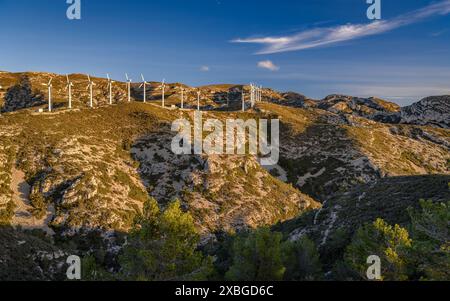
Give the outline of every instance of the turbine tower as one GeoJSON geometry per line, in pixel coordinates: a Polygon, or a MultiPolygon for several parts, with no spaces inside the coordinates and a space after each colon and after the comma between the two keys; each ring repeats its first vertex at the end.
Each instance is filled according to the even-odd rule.
{"type": "Polygon", "coordinates": [[[88,79],[88,85],[86,90],[89,90],[90,94],[90,107],[93,108],[93,86],[95,85],[93,81],[91,80],[90,75],[87,75],[88,79]]]}
{"type": "Polygon", "coordinates": [[[72,82],[70,81],[69,76],[70,75],[66,75],[67,82],[66,87],[67,92],[68,90],[68,97],[69,109],[72,109],[72,87],[74,86],[72,82]]]}
{"type": "Polygon", "coordinates": [[[201,92],[199,88],[197,91],[197,110],[200,111],[200,100],[201,92]]]}
{"type": "Polygon", "coordinates": [[[251,87],[251,99],[250,97],[251,107],[253,108],[255,103],[256,91],[256,87],[252,82],[251,87]]]}
{"type": "Polygon", "coordinates": [[[128,102],[131,102],[131,87],[132,79],[129,78],[127,72],[126,75],[125,73],[126,77],[127,83],[126,81],[128,96],[128,102]]]}
{"type": "Polygon", "coordinates": [[[143,100],[145,104],[146,102],[146,84],[147,86],[148,82],[146,82],[144,77],[142,73],[141,75],[142,81],[143,81],[139,88],[142,88],[143,86],[143,93],[144,97],[143,100]]]}
{"type": "Polygon", "coordinates": [[[48,111],[51,112],[52,112],[52,86],[53,88],[52,82],[53,78],[49,78],[51,79],[49,80],[48,84],[42,84],[48,87],[48,111]]]}
{"type": "Polygon", "coordinates": [[[107,75],[108,82],[109,98],[109,104],[111,105],[113,104],[112,97],[112,89],[113,83],[115,83],[110,77],[108,73],[107,75]]]}
{"type": "Polygon", "coordinates": [[[181,109],[184,109],[184,94],[185,90],[182,86],[181,91],[181,109]]]}
{"type": "Polygon", "coordinates": [[[242,89],[242,111],[245,112],[245,95],[244,86],[242,89]]]}
{"type": "Polygon", "coordinates": [[[165,88],[166,84],[165,83],[165,79],[163,79],[162,83],[159,87],[162,91],[162,106],[164,109],[165,105],[165,88]]]}

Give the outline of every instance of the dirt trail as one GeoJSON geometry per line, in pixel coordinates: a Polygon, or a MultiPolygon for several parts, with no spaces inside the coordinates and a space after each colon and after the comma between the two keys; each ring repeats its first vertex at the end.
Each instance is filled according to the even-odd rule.
{"type": "Polygon", "coordinates": [[[55,235],[54,231],[48,227],[48,224],[52,219],[54,215],[54,208],[51,204],[48,209],[47,216],[40,220],[36,219],[30,212],[32,208],[29,198],[30,194],[31,187],[25,180],[25,176],[23,172],[14,168],[12,170],[12,175],[11,188],[13,192],[13,200],[16,205],[15,215],[12,220],[12,225],[16,227],[19,226],[26,230],[40,229],[44,231],[50,235],[55,235]]]}

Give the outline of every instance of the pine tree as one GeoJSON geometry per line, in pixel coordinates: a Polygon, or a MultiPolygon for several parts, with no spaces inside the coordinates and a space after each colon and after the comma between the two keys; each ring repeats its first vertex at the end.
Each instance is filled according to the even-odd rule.
{"type": "Polygon", "coordinates": [[[233,246],[233,264],[230,269],[226,274],[226,279],[236,281],[271,281],[282,280],[286,269],[283,264],[281,256],[281,243],[282,235],[278,232],[273,233],[267,228],[262,228],[253,232],[239,235],[236,239],[233,246]]]}
{"type": "Polygon", "coordinates": [[[450,202],[444,203],[434,203],[431,201],[421,201],[421,211],[409,209],[412,223],[412,233],[414,241],[413,248],[413,255],[414,265],[422,275],[422,279],[438,281],[445,281],[450,280],[450,202]]]}
{"type": "Polygon", "coordinates": [[[382,280],[401,281],[408,279],[407,266],[408,259],[412,244],[408,231],[398,225],[392,226],[388,224],[382,219],[378,219],[372,224],[366,225],[359,229],[352,242],[348,247],[346,252],[345,259],[347,265],[360,275],[361,279],[366,279],[366,274],[368,266],[367,261],[368,257],[374,255],[379,256],[381,260],[381,272],[382,280]]]}
{"type": "Polygon", "coordinates": [[[156,201],[152,199],[145,204],[142,216],[137,219],[134,231],[130,235],[128,242],[119,261],[122,267],[122,273],[124,277],[131,280],[148,281],[181,280],[205,280],[212,271],[211,259],[196,250],[199,242],[199,236],[197,232],[191,215],[182,211],[179,201],[172,202],[165,211],[161,212],[156,201]]]}
{"type": "Polygon", "coordinates": [[[283,245],[283,261],[286,267],[286,271],[284,279],[290,281],[296,280],[297,281],[308,281],[320,279],[322,275],[321,266],[319,255],[316,245],[307,237],[305,236],[294,242],[287,241],[283,245]]]}

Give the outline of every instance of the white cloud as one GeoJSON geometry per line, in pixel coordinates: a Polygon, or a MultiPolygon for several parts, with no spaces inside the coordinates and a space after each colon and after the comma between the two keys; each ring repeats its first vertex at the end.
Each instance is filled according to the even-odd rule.
{"type": "Polygon", "coordinates": [[[205,72],[209,72],[210,71],[210,67],[208,66],[201,66],[200,71],[205,72]]]}
{"type": "Polygon", "coordinates": [[[271,71],[277,71],[281,68],[279,66],[275,65],[272,61],[268,60],[264,61],[258,62],[258,67],[263,69],[267,69],[271,71]]]}
{"type": "Polygon", "coordinates": [[[409,25],[418,22],[436,15],[446,15],[450,13],[450,0],[445,0],[438,3],[430,5],[425,7],[399,16],[389,20],[376,21],[368,24],[350,24],[324,28],[316,28],[300,32],[293,35],[280,37],[264,37],[240,39],[233,40],[234,43],[246,43],[261,44],[265,46],[256,54],[269,54],[308,49],[313,48],[326,46],[337,43],[388,32],[400,27],[409,25]]]}

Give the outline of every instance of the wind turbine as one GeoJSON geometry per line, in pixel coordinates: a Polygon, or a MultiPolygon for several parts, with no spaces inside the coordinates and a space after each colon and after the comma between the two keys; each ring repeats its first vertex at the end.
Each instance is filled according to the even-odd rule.
{"type": "Polygon", "coordinates": [[[181,109],[184,109],[184,94],[185,90],[182,86],[181,91],[181,109]]]}
{"type": "Polygon", "coordinates": [[[254,88],[252,82],[250,85],[250,103],[252,103],[252,100],[254,92],[254,88]]]}
{"type": "Polygon", "coordinates": [[[163,79],[162,83],[159,87],[162,91],[162,106],[164,109],[165,105],[165,88],[166,84],[165,83],[165,79],[163,79]]]}
{"type": "Polygon", "coordinates": [[[88,85],[86,90],[89,90],[90,94],[90,107],[93,108],[93,86],[96,84],[91,80],[90,75],[87,75],[88,79],[88,85]]]}
{"type": "Polygon", "coordinates": [[[139,88],[142,88],[143,86],[144,103],[146,103],[146,84],[147,86],[148,82],[146,82],[144,77],[142,73],[141,75],[142,81],[143,81],[139,88]]]}
{"type": "Polygon", "coordinates": [[[52,112],[52,86],[53,88],[52,82],[53,78],[49,78],[51,79],[49,80],[48,84],[42,84],[48,87],[48,108],[49,112],[52,112]]]}
{"type": "Polygon", "coordinates": [[[201,92],[199,88],[197,91],[197,110],[200,111],[200,100],[201,92]]]}
{"type": "Polygon", "coordinates": [[[74,86],[72,82],[70,81],[69,76],[70,75],[66,75],[67,82],[66,87],[67,92],[68,90],[68,95],[69,109],[72,109],[72,87],[74,86]]]}
{"type": "Polygon", "coordinates": [[[112,87],[114,82],[110,77],[108,73],[107,76],[108,82],[109,98],[109,104],[111,105],[113,104],[112,97],[112,87]]]}
{"type": "Polygon", "coordinates": [[[242,111],[245,112],[245,95],[244,86],[242,89],[242,111]]]}
{"type": "Polygon", "coordinates": [[[125,73],[126,77],[127,82],[126,82],[128,94],[128,102],[131,102],[131,87],[132,79],[129,78],[127,72],[126,75],[125,73]]]}

